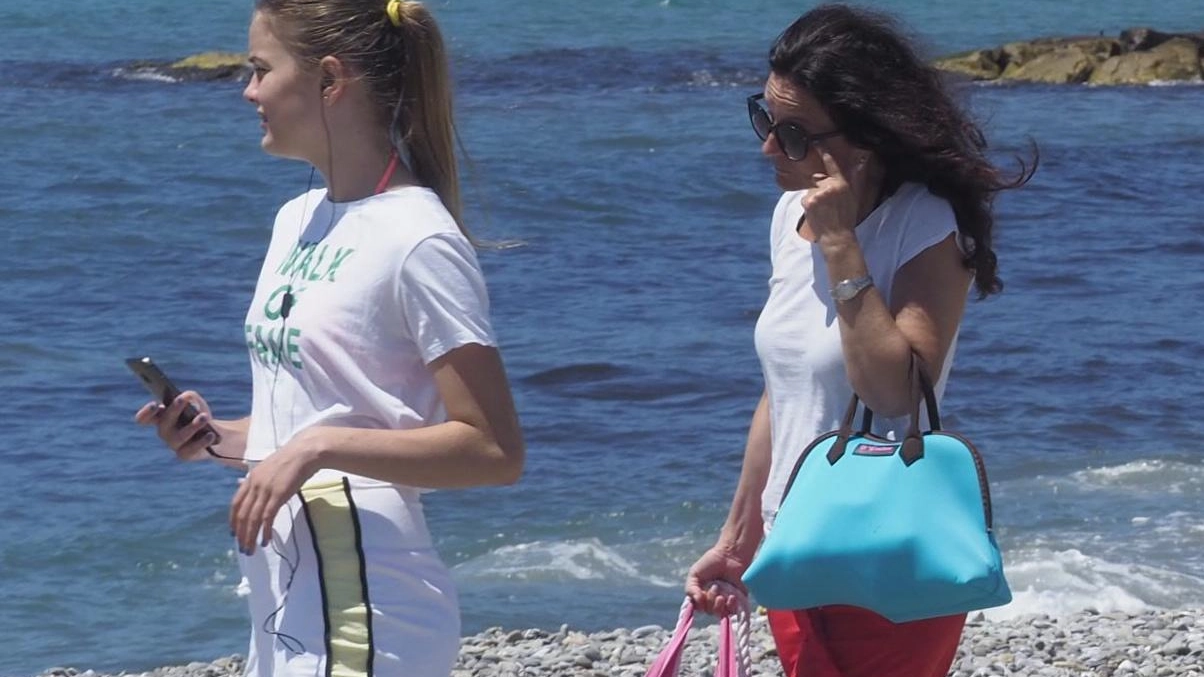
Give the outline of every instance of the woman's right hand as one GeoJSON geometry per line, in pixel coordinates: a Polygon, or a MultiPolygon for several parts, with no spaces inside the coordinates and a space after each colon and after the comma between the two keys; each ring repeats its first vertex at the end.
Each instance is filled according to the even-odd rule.
{"type": "Polygon", "coordinates": [[[135,422],[145,426],[156,426],[158,434],[165,444],[174,451],[178,459],[185,461],[198,460],[209,457],[206,448],[216,442],[211,433],[197,436],[205,427],[213,425],[211,409],[202,397],[194,391],[186,391],[177,397],[168,407],[156,402],[150,402],[139,409],[135,415],[135,422]],[[192,422],[182,427],[176,427],[180,417],[190,403],[199,412],[192,422]]]}
{"type": "Polygon", "coordinates": [[[718,543],[699,558],[689,571],[686,581],[686,594],[693,601],[695,608],[712,615],[723,616],[735,613],[740,609],[741,598],[727,586],[733,587],[747,599],[747,590],[741,581],[741,576],[748,567],[751,560],[736,553],[733,549],[718,543]],[[716,583],[727,583],[726,587],[716,583]]]}

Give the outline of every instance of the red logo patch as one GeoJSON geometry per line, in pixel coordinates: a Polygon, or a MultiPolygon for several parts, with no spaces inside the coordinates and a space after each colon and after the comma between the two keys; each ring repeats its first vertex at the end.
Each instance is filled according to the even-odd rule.
{"type": "Polygon", "coordinates": [[[894,454],[899,445],[883,445],[867,444],[863,443],[858,445],[853,452],[855,455],[876,456],[889,456],[894,454]]]}

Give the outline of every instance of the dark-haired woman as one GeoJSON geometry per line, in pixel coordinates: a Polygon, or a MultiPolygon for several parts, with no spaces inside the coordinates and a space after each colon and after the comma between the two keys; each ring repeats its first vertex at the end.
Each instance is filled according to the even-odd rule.
{"type": "MultiPolygon", "coordinates": [[[[934,371],[938,398],[943,392],[970,288],[983,297],[1001,290],[992,243],[994,195],[1027,180],[1030,172],[1006,179],[986,158],[983,134],[950,99],[937,72],[917,55],[887,16],[839,5],[824,5],[804,14],[779,37],[769,53],[770,74],[761,93],[748,98],[749,114],[783,194],[774,212],[770,233],[772,268],[769,296],[756,326],[755,339],[766,387],[752,418],[739,485],[717,543],[694,564],[687,577],[686,591],[700,609],[721,614],[733,610],[735,601],[710,584],[719,579],[736,585],[773,521],[791,470],[802,450],[817,436],[836,427],[854,391],[881,418],[877,431],[902,437],[911,400],[909,372],[913,351],[934,371]]],[[[965,615],[896,624],[861,608],[835,606],[803,610],[770,612],[769,620],[786,674],[813,677],[935,677],[945,675],[954,659],[965,615]]]]}

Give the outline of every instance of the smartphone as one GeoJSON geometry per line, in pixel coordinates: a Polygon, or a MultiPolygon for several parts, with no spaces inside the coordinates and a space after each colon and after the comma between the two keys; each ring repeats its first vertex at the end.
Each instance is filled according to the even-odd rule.
{"type": "MultiPolygon", "coordinates": [[[[126,358],[125,363],[157,401],[161,402],[164,406],[168,406],[182,393],[150,357],[126,358]]],[[[190,403],[181,414],[177,421],[177,428],[181,428],[191,423],[200,412],[190,403]]],[[[220,435],[209,425],[197,432],[197,437],[202,437],[207,433],[213,435],[215,444],[221,441],[220,435]]],[[[212,455],[216,455],[211,446],[206,449],[212,455]]]]}

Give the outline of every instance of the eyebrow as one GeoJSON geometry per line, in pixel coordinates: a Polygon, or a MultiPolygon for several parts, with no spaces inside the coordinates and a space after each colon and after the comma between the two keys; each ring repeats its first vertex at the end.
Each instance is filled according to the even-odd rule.
{"type": "MultiPolygon", "coordinates": [[[[769,111],[772,118],[775,123],[792,123],[803,128],[804,131],[809,131],[816,126],[813,121],[809,121],[796,114],[782,117],[775,115],[770,105],[770,97],[766,89],[763,100],[767,111],[769,111]]],[[[779,105],[783,103],[779,97],[775,99],[779,105]]]]}
{"type": "Polygon", "coordinates": [[[268,67],[268,63],[261,58],[257,56],[251,56],[246,60],[251,66],[256,67],[268,67]]]}
{"type": "Polygon", "coordinates": [[[823,127],[796,115],[791,115],[780,117],[773,115],[771,110],[771,116],[775,124],[793,124],[801,128],[806,132],[810,132],[814,127],[823,127]]]}

